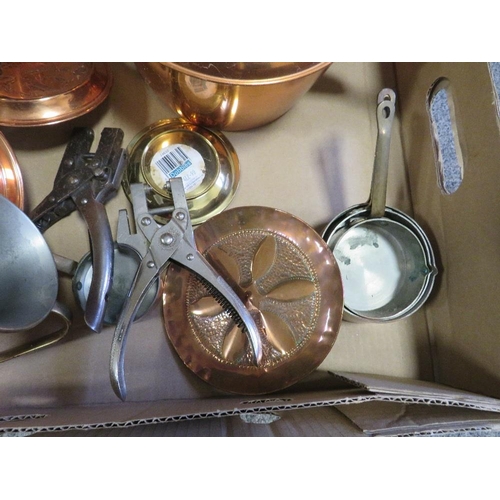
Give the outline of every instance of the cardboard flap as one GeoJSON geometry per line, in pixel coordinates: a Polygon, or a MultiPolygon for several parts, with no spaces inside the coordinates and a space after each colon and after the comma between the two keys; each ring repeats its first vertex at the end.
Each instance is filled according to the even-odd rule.
{"type": "Polygon", "coordinates": [[[356,405],[342,405],[337,408],[368,435],[388,436],[393,435],[439,435],[453,432],[462,434],[466,433],[475,434],[500,430],[500,414],[493,412],[478,411],[473,409],[460,407],[441,407],[429,405],[374,401],[356,405]]]}
{"type": "Polygon", "coordinates": [[[382,396],[391,396],[394,398],[401,398],[409,402],[428,404],[460,406],[480,410],[496,412],[500,412],[500,401],[496,399],[475,394],[430,382],[367,374],[360,374],[342,372],[333,374],[344,379],[371,393],[382,396]]]}

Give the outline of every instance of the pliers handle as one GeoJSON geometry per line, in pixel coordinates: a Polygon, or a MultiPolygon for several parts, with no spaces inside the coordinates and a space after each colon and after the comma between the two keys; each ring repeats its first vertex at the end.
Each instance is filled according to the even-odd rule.
{"type": "Polygon", "coordinates": [[[42,233],[63,218],[78,210],[86,223],[89,233],[93,265],[93,276],[85,312],[85,321],[89,327],[98,332],[102,329],[104,314],[106,306],[106,298],[112,283],[113,261],[113,237],[104,204],[119,190],[127,160],[127,153],[121,146],[124,134],[122,130],[117,128],[106,128],[102,130],[101,138],[95,153],[89,152],[95,135],[90,128],[79,128],[74,130],[64,154],[54,181],[53,189],[31,213],[30,218],[42,233]]]}
{"type": "Polygon", "coordinates": [[[192,271],[205,282],[214,294],[218,294],[229,309],[233,317],[247,335],[253,350],[255,363],[259,364],[262,357],[262,343],[258,328],[250,313],[237,295],[222,277],[203,256],[197,249],[181,178],[174,178],[170,181],[174,207],[170,221],[163,226],[159,226],[148,211],[144,188],[142,184],[131,184],[131,192],[134,208],[137,234],[141,234],[148,245],[148,249],[141,262],[123,307],[121,316],[116,327],[112,343],[110,362],[110,376],[112,388],[120,399],[126,400],[126,387],[124,373],[124,356],[126,340],[130,326],[148,289],[154,281],[166,268],[170,261],[175,261],[192,271]]]}

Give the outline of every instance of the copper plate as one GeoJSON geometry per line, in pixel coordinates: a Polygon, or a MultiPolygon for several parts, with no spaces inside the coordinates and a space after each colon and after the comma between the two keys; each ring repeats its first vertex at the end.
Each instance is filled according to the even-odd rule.
{"type": "Polygon", "coordinates": [[[203,284],[190,272],[175,264],[170,264],[163,281],[163,308],[166,333],[185,365],[202,379],[223,391],[242,394],[261,394],[276,391],[290,386],[312,372],[326,357],[336,340],[342,317],[343,297],[341,277],[337,263],[326,243],[309,225],[289,214],[275,209],[263,207],[243,207],[225,211],[195,229],[196,242],[200,251],[233,287],[251,312],[260,330],[263,346],[263,359],[259,367],[253,365],[250,347],[245,335],[233,322],[229,314],[209,293],[203,284]]]}
{"type": "Polygon", "coordinates": [[[22,177],[18,162],[14,152],[10,146],[4,135],[0,131],[0,195],[3,196],[13,203],[22,210],[24,210],[24,190],[22,177]]]}
{"type": "Polygon", "coordinates": [[[0,63],[0,125],[15,127],[26,127],[48,125],[66,121],[80,116],[91,111],[104,101],[109,94],[112,84],[112,74],[107,63],[76,63],[71,62],[57,63],[17,63],[0,63]]]}

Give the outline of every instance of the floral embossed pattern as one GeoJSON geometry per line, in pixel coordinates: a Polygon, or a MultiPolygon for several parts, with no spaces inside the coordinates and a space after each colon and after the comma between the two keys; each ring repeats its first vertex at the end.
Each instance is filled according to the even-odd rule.
{"type": "MultiPolygon", "coordinates": [[[[315,326],[318,314],[318,303],[319,289],[316,274],[305,254],[283,236],[257,230],[237,233],[222,240],[207,251],[205,256],[226,273],[225,278],[236,286],[240,296],[252,315],[261,332],[263,347],[263,364],[270,366],[293,354],[309,337],[315,326]]],[[[252,366],[251,350],[245,334],[233,321],[230,316],[209,293],[203,284],[192,276],[189,282],[186,299],[190,323],[201,345],[225,362],[252,366]]]]}
{"type": "Polygon", "coordinates": [[[246,395],[264,394],[283,389],[297,382],[316,369],[329,353],[336,340],[340,327],[343,308],[343,290],[339,267],[330,249],[315,230],[291,214],[273,208],[252,206],[227,210],[213,217],[195,229],[195,237],[197,248],[239,297],[252,317],[260,333],[262,352],[261,360],[256,364],[246,333],[235,324],[233,313],[220,304],[225,302],[210,294],[208,288],[189,270],[174,263],[170,264],[162,280],[163,312],[166,333],[174,349],[188,368],[201,379],[222,391],[246,395]]]}

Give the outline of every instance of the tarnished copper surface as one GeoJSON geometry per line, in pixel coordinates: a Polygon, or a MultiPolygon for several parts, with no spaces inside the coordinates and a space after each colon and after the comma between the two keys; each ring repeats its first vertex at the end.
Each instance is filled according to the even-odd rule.
{"type": "Polygon", "coordinates": [[[226,211],[214,217],[196,229],[195,236],[198,248],[235,290],[251,312],[260,330],[263,344],[263,359],[260,366],[254,366],[246,336],[234,323],[229,314],[209,293],[206,287],[195,276],[179,266],[170,265],[163,282],[164,321],[167,334],[186,366],[207,382],[224,391],[243,394],[259,394],[279,390],[291,385],[310,373],[323,361],[335,342],[341,322],[343,303],[342,283],[338,266],[328,246],[311,227],[288,213],[265,207],[244,207],[226,211]]]}
{"type": "Polygon", "coordinates": [[[112,77],[108,64],[104,63],[52,62],[11,63],[0,63],[0,125],[15,127],[22,127],[46,125],[62,122],[78,117],[94,109],[105,100],[109,93],[112,83],[112,77]]]}
{"type": "Polygon", "coordinates": [[[24,210],[25,197],[24,192],[24,188],[22,176],[16,156],[4,135],[0,131],[0,195],[3,196],[13,203],[22,210],[24,210]]]}

